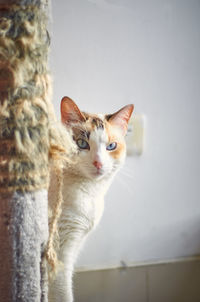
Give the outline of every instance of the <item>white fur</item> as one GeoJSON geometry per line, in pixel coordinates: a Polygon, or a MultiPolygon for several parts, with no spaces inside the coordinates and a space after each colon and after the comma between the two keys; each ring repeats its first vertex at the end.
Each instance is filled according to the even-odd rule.
{"type": "MultiPolygon", "coordinates": [[[[63,195],[64,201],[61,216],[59,220],[59,226],[60,248],[58,252],[59,260],[64,263],[64,269],[60,271],[54,281],[49,285],[49,302],[73,302],[72,283],[72,277],[75,261],[79,251],[89,232],[93,230],[100,220],[104,209],[104,197],[109,187],[114,176],[124,161],[125,153],[116,161],[106,149],[108,142],[108,138],[105,130],[99,129],[92,132],[89,140],[90,150],[83,150],[79,151],[76,157],[76,163],[67,167],[64,172],[64,178],[63,195]],[[96,160],[101,161],[103,165],[100,173],[97,173],[97,169],[92,163],[96,160]]],[[[52,173],[49,195],[49,203],[51,208],[55,200],[56,190],[54,180],[56,179],[52,173]]]]}

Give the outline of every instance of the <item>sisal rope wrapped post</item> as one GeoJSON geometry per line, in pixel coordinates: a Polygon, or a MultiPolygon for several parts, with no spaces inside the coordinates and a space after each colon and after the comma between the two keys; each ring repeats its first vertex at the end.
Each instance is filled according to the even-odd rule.
{"type": "Polygon", "coordinates": [[[0,253],[0,300],[6,302],[32,302],[47,301],[47,290],[46,267],[43,255],[48,237],[47,191],[49,182],[49,162],[52,157],[58,159],[61,153],[66,154],[68,141],[63,139],[61,132],[55,126],[55,118],[51,102],[51,84],[47,64],[48,57],[49,37],[47,30],[47,4],[45,0],[0,0],[0,240],[1,244],[0,253]]]}

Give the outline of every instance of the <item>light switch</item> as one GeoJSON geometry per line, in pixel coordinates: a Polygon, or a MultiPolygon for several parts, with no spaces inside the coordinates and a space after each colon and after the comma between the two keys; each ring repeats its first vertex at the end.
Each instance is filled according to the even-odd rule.
{"type": "Polygon", "coordinates": [[[144,140],[145,120],[145,116],[141,114],[134,114],[129,121],[127,134],[126,137],[127,151],[127,155],[136,155],[138,156],[142,154],[143,153],[144,145],[144,140]]]}

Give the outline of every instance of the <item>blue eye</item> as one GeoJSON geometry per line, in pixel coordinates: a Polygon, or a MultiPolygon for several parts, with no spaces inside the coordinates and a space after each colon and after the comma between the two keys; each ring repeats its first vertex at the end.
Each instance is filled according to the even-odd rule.
{"type": "Polygon", "coordinates": [[[109,151],[111,151],[116,149],[117,147],[117,143],[114,142],[110,144],[105,148],[109,151]]]}
{"type": "Polygon", "coordinates": [[[90,148],[88,143],[86,143],[88,142],[83,139],[79,139],[76,141],[79,148],[82,149],[89,149],[90,148]]]}

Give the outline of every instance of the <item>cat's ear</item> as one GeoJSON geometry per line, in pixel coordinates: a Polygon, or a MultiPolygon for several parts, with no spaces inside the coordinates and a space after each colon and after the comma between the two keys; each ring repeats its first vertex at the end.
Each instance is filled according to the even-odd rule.
{"type": "Polygon", "coordinates": [[[61,112],[61,119],[64,124],[70,125],[70,123],[77,123],[85,121],[85,117],[84,116],[81,112],[78,107],[73,100],[68,97],[63,97],[61,101],[61,108],[60,106],[61,112]]]}
{"type": "Polygon", "coordinates": [[[125,135],[127,131],[128,123],[129,120],[133,111],[134,107],[134,105],[132,104],[128,104],[130,105],[127,105],[115,113],[110,115],[107,115],[106,117],[110,124],[111,124],[118,127],[122,130],[123,135],[125,135]]]}

